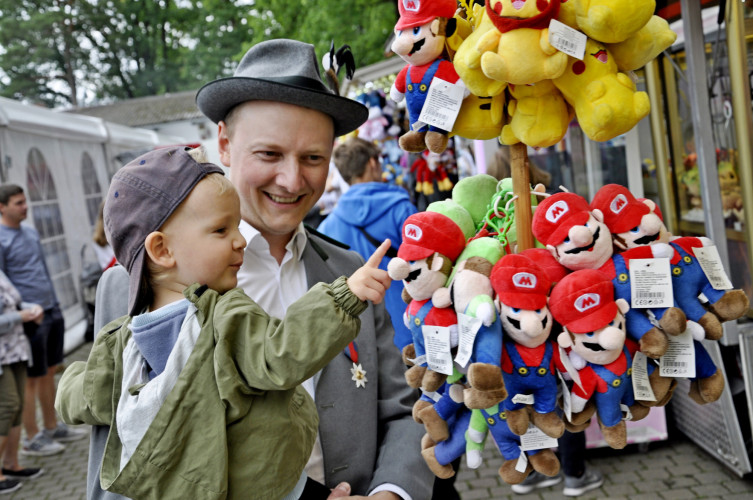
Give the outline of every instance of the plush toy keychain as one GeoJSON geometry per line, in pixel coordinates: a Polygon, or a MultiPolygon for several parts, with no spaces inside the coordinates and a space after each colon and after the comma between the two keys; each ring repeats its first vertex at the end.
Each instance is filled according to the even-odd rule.
{"type": "Polygon", "coordinates": [[[392,50],[408,63],[398,74],[390,92],[390,97],[396,102],[406,100],[412,130],[403,135],[399,141],[401,149],[411,152],[422,152],[426,148],[435,153],[441,153],[447,148],[449,131],[428,125],[413,130],[426,100],[428,90],[433,80],[438,78],[453,84],[463,85],[452,64],[445,56],[445,40],[454,32],[456,24],[454,16],[457,5],[456,0],[398,0],[399,19],[395,26],[395,40],[392,45],[392,50]]]}

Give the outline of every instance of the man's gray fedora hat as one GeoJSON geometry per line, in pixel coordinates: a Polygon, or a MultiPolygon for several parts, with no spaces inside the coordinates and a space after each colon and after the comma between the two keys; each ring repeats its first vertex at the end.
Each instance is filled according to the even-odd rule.
{"type": "Polygon", "coordinates": [[[223,78],[207,83],[197,93],[196,102],[199,109],[215,123],[222,121],[234,106],[250,100],[278,101],[318,110],[333,118],[336,137],[357,129],[368,117],[368,109],[357,101],[337,95],[324,84],[321,77],[315,50],[313,45],[289,39],[276,39],[258,43],[249,49],[237,67],[233,77],[223,78]]]}

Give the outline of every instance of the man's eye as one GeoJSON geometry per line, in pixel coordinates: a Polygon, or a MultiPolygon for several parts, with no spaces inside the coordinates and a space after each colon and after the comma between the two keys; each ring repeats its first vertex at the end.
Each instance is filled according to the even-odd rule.
{"type": "Polygon", "coordinates": [[[541,311],[541,309],[536,309],[535,312],[537,314],[539,314],[541,311]]]}
{"type": "Polygon", "coordinates": [[[568,243],[570,242],[570,238],[568,237],[566,237],[563,241],[563,243],[568,243]]]}
{"type": "Polygon", "coordinates": [[[413,28],[413,33],[414,35],[418,35],[420,33],[421,29],[421,27],[419,26],[413,28]]]}
{"type": "Polygon", "coordinates": [[[589,337],[589,338],[594,336],[594,332],[588,332],[584,334],[588,337],[589,337]]]}
{"type": "Polygon", "coordinates": [[[222,227],[215,230],[215,233],[223,234],[227,232],[227,228],[226,227],[222,227]]]}
{"type": "Polygon", "coordinates": [[[519,314],[521,310],[520,308],[513,308],[515,307],[511,308],[511,311],[515,314],[519,314]]]}
{"type": "Polygon", "coordinates": [[[634,233],[638,233],[640,231],[640,227],[638,226],[635,227],[629,230],[629,232],[634,233]]]}

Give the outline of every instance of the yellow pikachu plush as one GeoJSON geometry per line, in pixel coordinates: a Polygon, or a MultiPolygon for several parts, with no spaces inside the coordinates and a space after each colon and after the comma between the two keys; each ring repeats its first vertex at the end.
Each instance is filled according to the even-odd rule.
{"type": "Polygon", "coordinates": [[[498,137],[501,131],[504,111],[504,93],[493,96],[477,96],[472,94],[463,100],[457,117],[454,123],[451,134],[470,139],[486,140],[498,137]]]}
{"type": "Polygon", "coordinates": [[[551,146],[561,141],[567,131],[571,116],[568,106],[560,92],[550,80],[543,80],[537,83],[526,85],[517,85],[509,84],[508,89],[513,99],[508,103],[508,113],[511,118],[510,123],[503,127],[500,139],[501,144],[511,145],[520,142],[533,147],[546,147],[551,146]]]}
{"type": "Polygon", "coordinates": [[[558,78],[552,80],[554,84],[573,108],[583,131],[591,139],[597,141],[606,141],[631,129],[637,122],[648,114],[650,107],[648,95],[644,92],[638,92],[632,80],[625,74],[619,72],[616,63],[604,44],[588,38],[583,62],[571,57],[566,71],[558,78]]]}
{"type": "Polygon", "coordinates": [[[620,71],[624,72],[637,70],[655,58],[676,41],[677,34],[671,30],[667,21],[659,16],[653,15],[649,21],[637,32],[622,42],[611,44],[606,44],[607,48],[614,58],[620,71]]]}
{"type": "Polygon", "coordinates": [[[491,79],[516,84],[528,84],[560,76],[567,66],[568,56],[554,48],[548,41],[548,27],[551,20],[556,18],[559,12],[560,0],[487,0],[485,14],[496,28],[485,33],[478,41],[476,48],[481,54],[481,67],[484,74],[491,79]]]}
{"type": "Polygon", "coordinates": [[[617,43],[625,40],[637,32],[647,23],[654,13],[656,5],[655,0],[569,0],[574,2],[576,17],[578,28],[585,33],[588,37],[604,43],[617,43]]]}
{"type": "Polygon", "coordinates": [[[495,29],[490,19],[485,14],[483,5],[474,4],[473,12],[474,22],[474,28],[471,34],[465,38],[458,48],[453,59],[455,70],[471,93],[480,96],[494,96],[502,93],[506,86],[506,82],[491,79],[486,76],[481,69],[481,53],[476,48],[479,41],[485,34],[495,29]]]}

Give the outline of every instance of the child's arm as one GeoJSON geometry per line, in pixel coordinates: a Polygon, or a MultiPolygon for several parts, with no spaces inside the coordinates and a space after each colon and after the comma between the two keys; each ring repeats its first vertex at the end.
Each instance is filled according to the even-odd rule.
{"type": "Polygon", "coordinates": [[[369,300],[375,304],[381,303],[388,288],[392,281],[387,272],[378,267],[391,245],[391,241],[387,238],[369,258],[367,262],[347,279],[347,284],[350,289],[360,300],[364,301],[369,300]]]}

